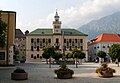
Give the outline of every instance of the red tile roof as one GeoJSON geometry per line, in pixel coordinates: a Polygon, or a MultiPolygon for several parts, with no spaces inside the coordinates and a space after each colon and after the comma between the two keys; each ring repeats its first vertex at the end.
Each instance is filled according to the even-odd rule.
{"type": "Polygon", "coordinates": [[[95,42],[120,42],[120,36],[119,38],[118,34],[102,34],[97,36],[95,36],[97,37],[90,41],[95,42]]]}

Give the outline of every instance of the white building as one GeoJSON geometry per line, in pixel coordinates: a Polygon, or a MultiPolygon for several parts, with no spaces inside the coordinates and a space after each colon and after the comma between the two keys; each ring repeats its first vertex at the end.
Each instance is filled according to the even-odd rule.
{"type": "Polygon", "coordinates": [[[71,50],[76,48],[80,50],[84,50],[82,51],[86,53],[86,60],[88,60],[87,55],[87,35],[82,33],[82,32],[79,31],[74,29],[61,29],[61,21],[59,21],[59,17],[57,11],[54,17],[55,20],[53,22],[53,28],[49,29],[37,29],[29,33],[26,37],[26,58],[27,62],[37,62],[41,61],[42,54],[43,52],[43,48],[47,46],[54,46],[62,52],[63,52],[63,49],[65,49],[65,54],[67,51],[71,51],[71,50]]]}
{"type": "Polygon", "coordinates": [[[118,43],[120,44],[120,38],[118,34],[101,34],[99,35],[92,40],[90,40],[92,41],[88,43],[88,49],[89,61],[91,57],[92,61],[94,61],[97,56],[97,52],[99,51],[103,51],[107,53],[108,55],[109,47],[112,45],[118,43]]]}

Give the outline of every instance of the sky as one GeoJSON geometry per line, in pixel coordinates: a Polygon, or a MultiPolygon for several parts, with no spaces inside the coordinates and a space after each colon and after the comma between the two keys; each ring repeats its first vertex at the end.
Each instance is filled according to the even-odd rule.
{"type": "Polygon", "coordinates": [[[17,14],[16,19],[16,28],[18,28],[22,30],[24,32],[27,30],[31,31],[30,32],[38,28],[52,28],[52,23],[54,19],[54,16],[57,8],[58,15],[60,16],[60,21],[62,21],[62,28],[72,28],[76,29],[85,24],[91,21],[92,20],[96,20],[101,18],[102,17],[109,15],[118,11],[120,11],[120,0],[0,0],[0,10],[7,11],[16,11],[17,14]]]}

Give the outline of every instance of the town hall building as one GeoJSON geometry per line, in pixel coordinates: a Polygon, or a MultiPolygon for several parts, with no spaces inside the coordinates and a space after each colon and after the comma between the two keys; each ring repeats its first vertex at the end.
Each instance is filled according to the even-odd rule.
{"type": "Polygon", "coordinates": [[[26,62],[38,62],[42,60],[42,58],[43,48],[49,46],[53,46],[55,47],[63,53],[64,50],[65,52],[65,54],[71,51],[76,48],[79,50],[82,50],[86,55],[86,61],[88,60],[87,47],[87,36],[89,36],[75,29],[65,29],[61,28],[61,24],[62,24],[60,20],[59,22],[59,16],[56,10],[56,13],[54,17],[55,20],[53,22],[53,27],[50,29],[45,29],[39,28],[27,34],[26,39],[26,62]]]}

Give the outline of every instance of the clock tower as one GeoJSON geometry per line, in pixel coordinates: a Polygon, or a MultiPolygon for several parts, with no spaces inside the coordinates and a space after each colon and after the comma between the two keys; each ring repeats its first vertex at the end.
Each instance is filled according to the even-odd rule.
{"type": "Polygon", "coordinates": [[[53,22],[53,34],[61,34],[61,21],[59,21],[59,17],[57,11],[56,12],[56,13],[54,17],[55,20],[53,22]]]}

